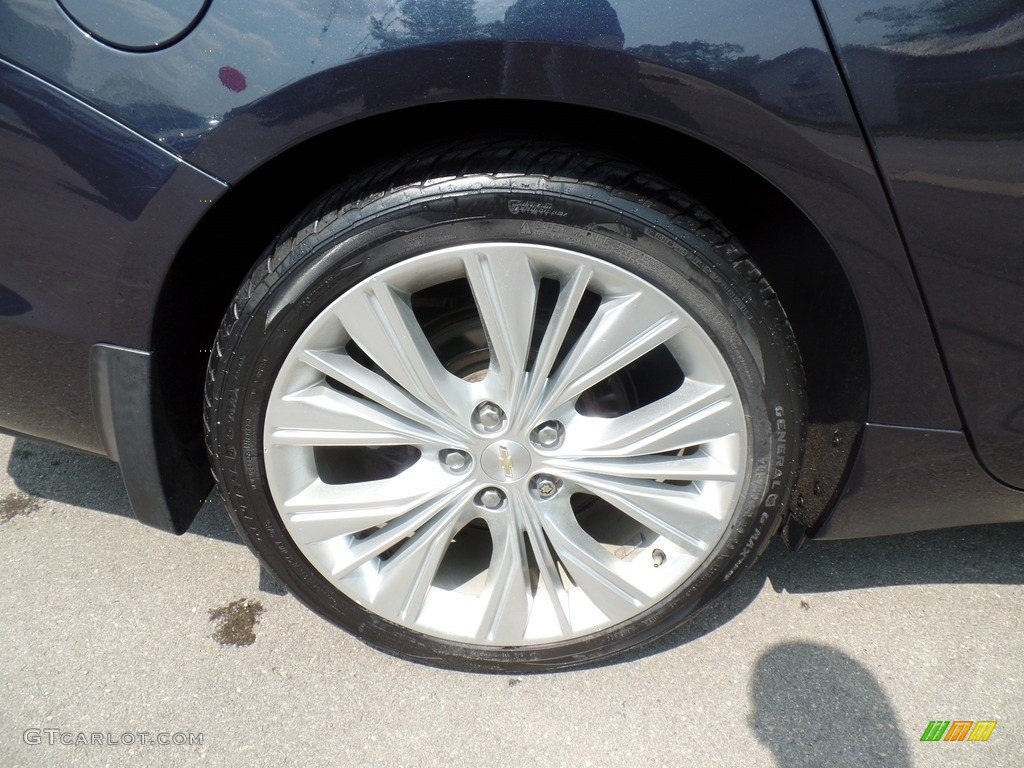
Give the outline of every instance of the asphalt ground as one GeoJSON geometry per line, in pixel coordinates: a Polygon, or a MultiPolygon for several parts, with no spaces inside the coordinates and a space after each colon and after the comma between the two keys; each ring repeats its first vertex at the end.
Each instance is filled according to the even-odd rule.
{"type": "Polygon", "coordinates": [[[728,594],[673,636],[617,662],[563,673],[517,676],[466,674],[428,668],[379,653],[318,618],[282,591],[241,544],[216,498],[205,505],[191,532],[179,538],[144,527],[132,518],[116,466],[105,460],[0,435],[0,566],[5,587],[0,596],[0,766],[170,766],[643,766],[887,766],[1022,766],[1024,756],[1024,525],[984,526],[861,541],[812,543],[793,554],[777,543],[728,594]],[[931,720],[997,721],[986,742],[921,742],[920,736],[931,720]]]}

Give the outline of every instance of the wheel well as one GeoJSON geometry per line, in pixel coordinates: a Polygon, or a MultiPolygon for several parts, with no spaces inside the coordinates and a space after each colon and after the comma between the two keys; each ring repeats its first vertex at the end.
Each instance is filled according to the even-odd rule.
{"type": "Polygon", "coordinates": [[[804,467],[791,507],[801,528],[812,528],[839,493],[859,431],[866,417],[869,387],[867,345],[858,305],[840,262],[819,231],[784,194],[751,170],[708,145],[658,125],[609,112],[543,102],[493,101],[423,106],[371,118],[332,130],[291,148],[248,175],[221,198],[190,235],[169,272],[158,301],[153,330],[156,387],[164,405],[164,418],[192,461],[206,464],[202,438],[203,382],[209,352],[225,310],[253,263],[280,232],[310,203],[340,181],[397,154],[407,154],[426,144],[451,138],[458,132],[477,136],[483,131],[511,136],[556,139],[613,153],[656,172],[702,203],[734,233],[766,275],[788,315],[804,360],[808,391],[808,433],[804,467]],[[407,145],[397,147],[390,136],[415,135],[407,145]],[[494,126],[533,126],[513,130],[494,126]]]}

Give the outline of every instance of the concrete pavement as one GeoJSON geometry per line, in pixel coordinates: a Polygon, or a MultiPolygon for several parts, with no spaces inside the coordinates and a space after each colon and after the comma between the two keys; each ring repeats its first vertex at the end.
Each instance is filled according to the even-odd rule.
{"type": "Polygon", "coordinates": [[[132,519],[115,465],[103,460],[0,435],[0,562],[5,587],[0,595],[0,766],[121,765],[300,766],[756,766],[1019,766],[1024,752],[1024,525],[969,528],[874,540],[811,544],[795,554],[774,543],[760,563],[725,597],[672,637],[617,663],[559,674],[524,676],[470,675],[422,667],[381,654],[315,616],[277,587],[237,538],[217,500],[207,503],[192,532],[178,538],[146,528],[132,519]],[[998,720],[987,743],[919,742],[930,720],[998,720]]]}

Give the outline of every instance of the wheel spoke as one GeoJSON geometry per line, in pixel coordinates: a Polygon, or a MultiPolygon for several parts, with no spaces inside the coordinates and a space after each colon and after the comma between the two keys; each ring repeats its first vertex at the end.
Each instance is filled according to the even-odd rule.
{"type": "Polygon", "coordinates": [[[645,294],[638,293],[607,300],[601,304],[596,314],[550,381],[540,411],[545,412],[571,400],[667,341],[683,328],[683,322],[678,313],[666,307],[664,302],[655,300],[645,294]]]}
{"type": "Polygon", "coordinates": [[[485,331],[491,355],[491,368],[500,377],[505,389],[505,403],[518,402],[529,354],[536,308],[538,280],[525,253],[504,253],[499,257],[490,256],[486,251],[475,251],[464,258],[466,272],[485,331]]]}
{"type": "Polygon", "coordinates": [[[514,515],[508,515],[489,523],[493,545],[493,552],[487,580],[481,597],[483,609],[476,635],[476,640],[514,644],[525,636],[529,620],[531,588],[525,540],[520,526],[514,515]]]}
{"type": "Polygon", "coordinates": [[[535,503],[527,491],[520,489],[510,497],[514,512],[519,521],[520,527],[524,528],[528,535],[529,543],[538,567],[538,593],[542,592],[546,595],[559,629],[563,635],[571,633],[572,629],[569,613],[569,600],[552,551],[545,534],[535,503]]]}
{"type": "Polygon", "coordinates": [[[272,445],[339,446],[437,445],[447,445],[452,441],[429,426],[409,421],[370,401],[360,399],[333,389],[325,384],[316,384],[296,393],[282,397],[268,409],[267,421],[268,443],[272,445]]]}
{"type": "Polygon", "coordinates": [[[528,380],[527,390],[523,400],[522,412],[526,421],[536,420],[538,401],[545,388],[558,354],[570,329],[573,320],[593,274],[593,270],[588,265],[580,265],[572,273],[562,284],[554,310],[544,331],[533,367],[528,380]]]}
{"type": "Polygon", "coordinates": [[[575,483],[583,489],[603,499],[642,524],[681,547],[695,554],[704,554],[720,533],[722,511],[717,507],[718,497],[712,493],[707,500],[691,490],[650,480],[622,479],[580,473],[566,475],[566,479],[575,483]]]}
{"type": "Polygon", "coordinates": [[[708,384],[686,380],[676,392],[613,420],[573,415],[573,429],[569,430],[563,453],[567,455],[592,456],[637,456],[675,451],[736,433],[743,429],[742,413],[735,405],[734,396],[721,384],[708,384]]]}
{"type": "Polygon", "coordinates": [[[471,497],[467,494],[454,504],[443,514],[436,517],[424,526],[385,563],[379,572],[379,579],[372,603],[375,610],[403,621],[415,622],[422,612],[425,600],[447,549],[459,527],[467,518],[465,511],[471,497]]]}
{"type": "MultiPolygon", "coordinates": [[[[338,579],[343,578],[376,557],[407,539],[436,517],[446,520],[450,516],[459,514],[462,506],[466,500],[466,488],[460,487],[417,507],[385,524],[381,529],[365,538],[356,540],[346,540],[343,547],[331,548],[335,563],[330,576],[338,579]]],[[[321,543],[325,546],[329,546],[337,542],[336,538],[321,543]]]]}
{"type": "Polygon", "coordinates": [[[350,535],[384,524],[430,502],[447,491],[456,481],[432,462],[421,460],[405,471],[389,479],[341,485],[329,485],[318,479],[279,506],[291,536],[300,544],[322,542],[339,536],[350,535]]]}
{"type": "Polygon", "coordinates": [[[458,402],[458,387],[460,380],[445,369],[435,355],[416,318],[407,297],[384,283],[374,280],[366,289],[351,293],[338,304],[335,310],[345,329],[362,350],[392,379],[431,410],[454,417],[458,414],[453,404],[458,402]]]}
{"type": "Polygon", "coordinates": [[[566,500],[550,505],[553,509],[543,518],[543,528],[562,563],[574,581],[601,612],[611,621],[625,619],[650,601],[650,595],[633,583],[621,572],[615,559],[578,525],[570,503],[566,500]]]}
{"type": "Polygon", "coordinates": [[[675,456],[651,455],[617,458],[554,458],[547,462],[549,467],[563,470],[568,473],[579,473],[622,478],[644,479],[664,481],[734,481],[737,476],[736,470],[704,453],[699,453],[691,456],[675,456]]]}
{"type": "Polygon", "coordinates": [[[328,351],[305,350],[300,359],[324,375],[341,383],[392,412],[435,431],[455,441],[461,441],[461,433],[442,418],[411,397],[403,390],[385,378],[368,369],[346,354],[328,351]]]}

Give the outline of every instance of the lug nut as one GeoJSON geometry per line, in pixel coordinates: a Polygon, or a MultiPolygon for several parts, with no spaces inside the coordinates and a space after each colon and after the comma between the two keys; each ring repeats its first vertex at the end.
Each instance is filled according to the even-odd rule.
{"type": "Polygon", "coordinates": [[[496,509],[501,506],[504,501],[504,494],[498,488],[486,488],[479,496],[479,503],[487,509],[496,509]]]}
{"type": "Polygon", "coordinates": [[[557,482],[552,478],[545,476],[540,476],[534,480],[535,487],[539,495],[544,498],[548,498],[555,494],[558,488],[557,482]]]}
{"type": "Polygon", "coordinates": [[[491,432],[495,431],[501,427],[504,420],[504,414],[500,407],[493,403],[489,402],[484,402],[477,407],[474,414],[476,425],[484,431],[491,432]]]}
{"type": "Polygon", "coordinates": [[[538,445],[548,448],[553,447],[561,440],[561,429],[559,423],[554,421],[550,421],[542,424],[534,431],[534,440],[538,445]]]}
{"type": "Polygon", "coordinates": [[[469,462],[469,457],[465,452],[458,450],[450,450],[442,452],[441,457],[446,467],[453,472],[460,472],[468,466],[469,462]]]}

